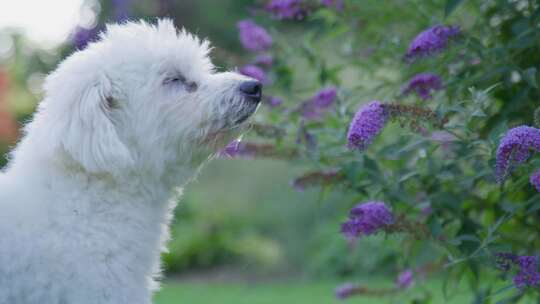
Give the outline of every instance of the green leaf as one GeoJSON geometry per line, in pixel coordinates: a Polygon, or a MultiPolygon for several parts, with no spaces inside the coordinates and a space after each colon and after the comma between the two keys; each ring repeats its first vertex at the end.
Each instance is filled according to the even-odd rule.
{"type": "Polygon", "coordinates": [[[536,78],[537,69],[534,67],[532,67],[527,69],[523,72],[523,76],[526,81],[531,87],[538,88],[538,84],[536,78]]]}
{"type": "Polygon", "coordinates": [[[461,4],[463,0],[447,0],[445,6],[445,17],[447,17],[461,4]]]}
{"type": "Polygon", "coordinates": [[[473,117],[486,117],[486,116],[485,112],[480,109],[476,109],[471,115],[473,117]]]}

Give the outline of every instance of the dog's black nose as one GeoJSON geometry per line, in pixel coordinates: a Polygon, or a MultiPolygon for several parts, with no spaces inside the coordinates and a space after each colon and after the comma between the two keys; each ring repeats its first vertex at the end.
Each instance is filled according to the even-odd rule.
{"type": "Polygon", "coordinates": [[[251,80],[252,81],[246,81],[241,84],[240,85],[239,89],[243,95],[247,97],[251,100],[255,102],[260,102],[262,95],[262,85],[259,81],[255,81],[251,80]]]}

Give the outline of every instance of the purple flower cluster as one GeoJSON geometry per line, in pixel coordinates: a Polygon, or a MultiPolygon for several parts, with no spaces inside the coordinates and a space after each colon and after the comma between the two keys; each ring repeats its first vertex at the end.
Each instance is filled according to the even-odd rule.
{"type": "Polygon", "coordinates": [[[423,31],[416,36],[410,44],[405,57],[409,60],[420,57],[427,56],[440,51],[447,47],[449,41],[460,34],[460,28],[457,26],[449,26],[437,25],[423,31]]]}
{"type": "Polygon", "coordinates": [[[267,98],[263,99],[263,102],[271,107],[277,107],[283,104],[283,99],[277,96],[268,96],[267,98]]]}
{"type": "Polygon", "coordinates": [[[99,34],[100,30],[96,27],[89,29],[81,27],[77,27],[73,35],[73,42],[76,48],[80,50],[84,49],[89,43],[94,41],[98,39],[99,34]]]}
{"type": "Polygon", "coordinates": [[[396,279],[396,286],[401,289],[405,289],[411,287],[414,282],[414,277],[412,269],[408,269],[404,271],[400,273],[399,273],[396,279]]]}
{"type": "Polygon", "coordinates": [[[529,158],[531,151],[540,152],[540,129],[527,126],[519,126],[512,129],[510,129],[500,142],[496,155],[496,169],[495,167],[496,178],[499,183],[503,182],[506,177],[512,169],[512,165],[516,164],[520,164],[524,162],[529,158]]]}
{"type": "Polygon", "coordinates": [[[265,29],[257,24],[251,20],[243,20],[236,23],[239,30],[240,41],[245,48],[252,51],[264,51],[270,48],[272,44],[272,38],[265,29]]]}
{"type": "Polygon", "coordinates": [[[218,157],[225,158],[230,158],[241,157],[249,159],[253,159],[256,155],[256,151],[250,148],[247,144],[242,142],[239,140],[235,140],[230,143],[222,150],[218,153],[218,157]]]}
{"type": "Polygon", "coordinates": [[[346,237],[353,239],[363,235],[369,235],[373,234],[383,227],[393,223],[393,215],[384,202],[372,201],[373,202],[361,203],[351,209],[348,220],[342,224],[341,231],[346,237]]]}
{"type": "Polygon", "coordinates": [[[538,271],[538,261],[536,256],[519,256],[515,254],[511,253],[499,253],[495,254],[497,267],[506,272],[510,270],[512,266],[518,267],[518,271],[516,275],[512,279],[514,284],[516,288],[523,289],[527,287],[532,287],[540,284],[540,274],[538,271]]]}
{"type": "Polygon", "coordinates": [[[536,171],[530,175],[530,183],[535,187],[538,192],[540,192],[540,170],[538,170],[536,171]]]}
{"type": "Polygon", "coordinates": [[[522,289],[528,287],[532,287],[538,285],[540,282],[540,274],[538,271],[538,262],[536,256],[521,256],[517,258],[516,264],[520,267],[518,273],[514,276],[513,281],[514,284],[517,288],[522,289]]]}
{"type": "Polygon", "coordinates": [[[414,91],[421,99],[426,100],[431,99],[433,91],[441,90],[443,87],[441,78],[438,75],[430,73],[422,73],[416,75],[410,79],[406,87],[403,92],[404,94],[408,94],[414,91]]]}
{"type": "Polygon", "coordinates": [[[346,283],[337,287],[335,290],[335,294],[336,298],[342,300],[346,299],[355,294],[358,292],[358,287],[355,285],[351,283],[346,283]]]}
{"type": "Polygon", "coordinates": [[[372,141],[375,136],[379,134],[384,127],[388,119],[388,116],[382,103],[378,101],[374,101],[362,106],[355,115],[350,125],[347,137],[349,149],[357,149],[361,151],[365,149],[372,141]]]}
{"type": "Polygon", "coordinates": [[[231,142],[225,147],[225,148],[218,152],[218,156],[221,157],[232,157],[236,154],[239,149],[241,142],[240,140],[235,140],[231,142]]]}
{"type": "Polygon", "coordinates": [[[255,65],[247,65],[243,67],[239,70],[240,74],[256,79],[262,83],[264,84],[268,83],[268,80],[265,71],[259,67],[255,65]]]}
{"type": "Polygon", "coordinates": [[[337,95],[337,91],[335,87],[328,87],[320,90],[311,98],[307,101],[302,104],[302,116],[307,119],[310,120],[320,119],[324,113],[326,111],[333,105],[336,99],[337,95]]]}
{"type": "Polygon", "coordinates": [[[302,0],[272,0],[266,5],[265,9],[272,14],[275,18],[280,19],[292,19],[299,20],[304,18],[309,13],[304,4],[302,0]]]}

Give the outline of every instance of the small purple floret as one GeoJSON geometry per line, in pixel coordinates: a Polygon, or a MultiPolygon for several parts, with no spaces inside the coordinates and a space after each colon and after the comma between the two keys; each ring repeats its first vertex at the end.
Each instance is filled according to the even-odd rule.
{"type": "Polygon", "coordinates": [[[540,170],[538,170],[536,171],[530,175],[530,183],[535,187],[538,192],[540,192],[540,170]]]}
{"type": "Polygon", "coordinates": [[[355,294],[356,293],[358,288],[353,284],[349,283],[346,283],[337,287],[335,290],[335,295],[337,299],[343,300],[355,294]]]}
{"type": "Polygon", "coordinates": [[[294,19],[299,20],[304,18],[308,13],[301,0],[272,0],[266,5],[265,9],[272,14],[275,18],[280,19],[294,19]]]}
{"type": "Polygon", "coordinates": [[[309,100],[302,105],[302,116],[309,120],[319,119],[323,116],[324,112],[328,110],[334,103],[336,99],[337,95],[337,89],[334,87],[329,87],[322,89],[314,96],[309,100]]]}
{"type": "Polygon", "coordinates": [[[528,287],[534,287],[540,284],[540,274],[538,271],[538,261],[536,256],[519,256],[515,254],[507,252],[502,253],[498,253],[495,255],[496,259],[497,267],[506,272],[510,270],[513,266],[517,266],[518,270],[517,274],[512,279],[514,284],[516,288],[520,289],[524,289],[528,287]]]}
{"type": "Polygon", "coordinates": [[[221,158],[239,158],[252,159],[256,157],[256,151],[249,148],[247,144],[239,140],[234,140],[228,144],[225,148],[218,152],[217,156],[221,158]]]}
{"type": "Polygon", "coordinates": [[[247,65],[243,67],[239,70],[240,74],[256,79],[262,83],[264,84],[268,83],[268,79],[264,70],[257,66],[253,65],[247,65]]]}
{"type": "Polygon", "coordinates": [[[384,202],[375,201],[359,204],[351,209],[348,220],[342,224],[341,231],[346,237],[353,239],[361,236],[362,235],[370,235],[375,233],[382,228],[393,223],[393,215],[384,202]]]}
{"type": "Polygon", "coordinates": [[[97,40],[99,36],[99,29],[96,27],[89,29],[81,27],[77,27],[75,30],[73,37],[73,42],[76,48],[80,50],[84,49],[89,43],[97,40]]]}
{"type": "Polygon", "coordinates": [[[272,38],[265,29],[257,24],[251,20],[243,20],[236,23],[239,30],[240,41],[245,48],[252,51],[264,51],[270,48],[272,44],[272,38]]]}
{"type": "Polygon", "coordinates": [[[517,274],[513,279],[514,284],[517,288],[522,289],[528,287],[534,287],[540,283],[540,274],[538,271],[538,262],[536,256],[521,256],[517,258],[516,263],[520,268],[517,274]]]}
{"type": "Polygon", "coordinates": [[[271,107],[277,107],[283,104],[283,99],[277,96],[269,96],[263,100],[265,103],[271,107]]]}
{"type": "Polygon", "coordinates": [[[414,278],[412,269],[408,269],[398,274],[398,276],[396,280],[396,285],[398,288],[405,289],[411,287],[414,282],[414,278]]]}
{"type": "Polygon", "coordinates": [[[405,57],[410,60],[419,57],[427,56],[438,52],[446,48],[451,38],[458,36],[461,32],[459,26],[449,26],[437,25],[423,31],[416,36],[410,44],[405,57]]]}
{"type": "Polygon", "coordinates": [[[527,126],[520,126],[509,130],[505,136],[502,139],[499,145],[496,155],[496,169],[495,167],[496,178],[499,183],[502,183],[511,171],[513,165],[523,163],[529,158],[531,151],[538,152],[540,151],[540,129],[527,126]]]}
{"type": "Polygon", "coordinates": [[[378,101],[373,101],[363,106],[362,105],[355,115],[350,125],[347,136],[348,144],[347,146],[351,149],[357,149],[361,151],[364,150],[381,131],[384,127],[388,119],[388,117],[382,103],[378,101]]]}
{"type": "Polygon", "coordinates": [[[438,75],[430,73],[422,73],[416,75],[410,79],[406,87],[403,92],[404,94],[408,94],[414,91],[421,99],[426,100],[431,99],[433,91],[441,90],[443,87],[441,78],[438,75]]]}

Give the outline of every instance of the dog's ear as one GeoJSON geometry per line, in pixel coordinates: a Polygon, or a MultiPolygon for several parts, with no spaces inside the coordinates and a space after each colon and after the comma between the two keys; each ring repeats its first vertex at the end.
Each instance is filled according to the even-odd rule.
{"type": "Polygon", "coordinates": [[[53,76],[48,86],[55,94],[50,95],[46,111],[52,110],[53,113],[48,113],[48,119],[53,119],[62,123],[56,124],[55,132],[61,148],[87,171],[93,173],[108,172],[115,173],[133,164],[133,160],[127,147],[119,138],[115,125],[110,115],[112,99],[111,95],[112,87],[110,80],[105,76],[95,77],[78,77],[79,82],[83,79],[83,84],[72,81],[62,84],[57,83],[58,79],[53,76]]]}

